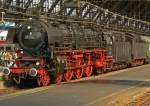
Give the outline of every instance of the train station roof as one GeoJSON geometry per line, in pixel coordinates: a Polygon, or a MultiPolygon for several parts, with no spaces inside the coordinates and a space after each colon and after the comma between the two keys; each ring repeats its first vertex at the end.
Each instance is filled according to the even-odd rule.
{"type": "Polygon", "coordinates": [[[150,22],[150,0],[83,0],[86,1],[91,2],[93,4],[100,6],[113,12],[120,13],[118,14],[124,15],[129,17],[143,20],[148,21],[150,22]]]}

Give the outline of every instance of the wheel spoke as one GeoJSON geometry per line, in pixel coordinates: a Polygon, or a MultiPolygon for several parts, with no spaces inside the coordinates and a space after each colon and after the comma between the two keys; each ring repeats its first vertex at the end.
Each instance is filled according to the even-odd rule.
{"type": "Polygon", "coordinates": [[[50,76],[49,75],[45,70],[44,73],[38,78],[37,79],[38,86],[48,86],[48,85],[50,81],[50,76]]]}
{"type": "Polygon", "coordinates": [[[80,79],[82,77],[83,73],[82,69],[77,69],[74,73],[75,77],[78,79],[80,79]]]}
{"type": "Polygon", "coordinates": [[[84,75],[87,77],[91,76],[91,75],[93,71],[93,70],[92,66],[87,66],[84,71],[84,75]]]}
{"type": "Polygon", "coordinates": [[[62,81],[63,76],[61,75],[63,74],[59,74],[56,76],[56,80],[55,81],[57,85],[60,85],[62,81]]]}
{"type": "Polygon", "coordinates": [[[66,81],[70,81],[72,79],[73,75],[73,71],[69,70],[71,71],[66,71],[64,74],[64,80],[66,81]]]}

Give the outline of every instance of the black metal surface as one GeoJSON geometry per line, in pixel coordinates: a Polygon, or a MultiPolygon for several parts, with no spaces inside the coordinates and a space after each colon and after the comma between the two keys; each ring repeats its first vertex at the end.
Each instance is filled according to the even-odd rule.
{"type": "Polygon", "coordinates": [[[36,22],[33,21],[31,24],[30,20],[28,23],[23,23],[19,29],[17,33],[17,39],[21,47],[25,50],[35,52],[40,50],[46,46],[47,34],[46,30],[43,27],[40,23],[36,22]]]}

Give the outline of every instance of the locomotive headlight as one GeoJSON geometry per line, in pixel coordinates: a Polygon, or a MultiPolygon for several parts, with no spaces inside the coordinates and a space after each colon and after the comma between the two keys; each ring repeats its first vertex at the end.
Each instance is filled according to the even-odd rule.
{"type": "Polygon", "coordinates": [[[11,71],[10,70],[9,68],[4,68],[3,71],[4,76],[5,75],[9,75],[11,71]]]}
{"type": "Polygon", "coordinates": [[[38,66],[41,64],[37,61],[36,64],[38,66]]]}
{"type": "Polygon", "coordinates": [[[23,54],[23,51],[19,52],[22,54],[23,54]]]}
{"type": "Polygon", "coordinates": [[[27,29],[31,29],[31,26],[27,26],[27,29]]]}
{"type": "Polygon", "coordinates": [[[35,77],[37,74],[37,70],[35,68],[31,68],[33,69],[30,69],[29,74],[30,76],[35,77]]]}

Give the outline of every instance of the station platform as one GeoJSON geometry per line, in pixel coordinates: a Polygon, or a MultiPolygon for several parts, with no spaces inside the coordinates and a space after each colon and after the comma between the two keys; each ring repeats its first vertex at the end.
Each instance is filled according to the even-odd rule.
{"type": "Polygon", "coordinates": [[[132,106],[131,102],[135,100],[142,95],[145,94],[150,91],[150,66],[149,64],[147,65],[140,66],[138,67],[130,68],[113,72],[97,76],[93,76],[88,78],[84,78],[79,80],[74,80],[68,83],[64,83],[60,85],[51,85],[47,87],[37,88],[32,89],[6,95],[1,95],[0,98],[0,106],[30,106],[122,106],[130,104],[130,106],[132,106]]]}

